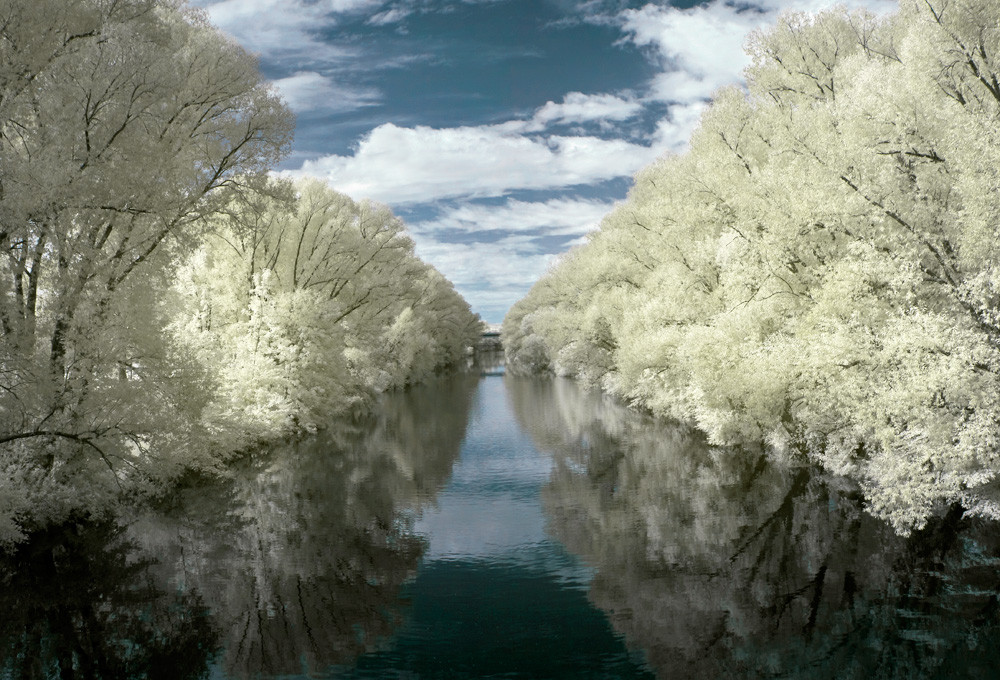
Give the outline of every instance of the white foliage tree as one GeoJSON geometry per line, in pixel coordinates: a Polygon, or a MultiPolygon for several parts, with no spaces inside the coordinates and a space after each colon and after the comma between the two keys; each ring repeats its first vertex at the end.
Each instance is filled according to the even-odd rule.
{"type": "Polygon", "coordinates": [[[155,331],[160,326],[158,302],[172,260],[216,206],[217,198],[239,179],[261,172],[280,157],[290,140],[293,123],[290,113],[258,73],[254,59],[177,0],[10,0],[0,5],[0,239],[4,262],[0,285],[0,462],[3,491],[15,519],[26,506],[40,522],[77,509],[87,513],[136,488],[152,485],[189,465],[211,464],[199,437],[197,389],[187,389],[199,379],[182,357],[173,356],[155,331]]]}
{"type": "Polygon", "coordinates": [[[386,207],[366,202],[358,203],[315,180],[292,184],[278,181],[240,192],[213,220],[202,247],[182,268],[174,286],[172,336],[196,358],[214,383],[214,397],[205,414],[215,434],[233,448],[303,430],[316,430],[331,416],[366,408],[372,393],[417,382],[461,361],[479,333],[479,320],[445,278],[417,258],[402,223],[386,207]]]}
{"type": "Polygon", "coordinates": [[[898,13],[885,19],[841,9],[817,15],[786,14],[775,27],[751,37],[747,88],[720,91],[683,157],[665,158],[639,175],[627,202],[610,215],[584,248],[553,271],[514,309],[503,330],[513,365],[547,366],[590,379],[596,373],[606,388],[660,414],[695,422],[717,443],[764,440],[788,455],[806,455],[863,483],[871,509],[903,532],[919,526],[943,503],[961,502],[973,511],[998,514],[989,484],[997,469],[1000,368],[995,224],[998,220],[996,119],[1000,111],[1000,67],[994,54],[1000,17],[997,3],[902,0],[898,13]],[[597,328],[607,354],[580,353],[581,333],[597,328]],[[605,290],[617,286],[622,290],[609,300],[605,290]]]}

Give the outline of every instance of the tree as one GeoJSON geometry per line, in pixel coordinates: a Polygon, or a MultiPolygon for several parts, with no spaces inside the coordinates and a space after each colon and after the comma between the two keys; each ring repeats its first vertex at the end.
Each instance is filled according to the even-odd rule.
{"type": "Polygon", "coordinates": [[[171,335],[211,378],[215,395],[206,412],[214,431],[226,438],[235,432],[243,441],[228,444],[232,448],[302,430],[316,430],[330,415],[363,409],[373,393],[418,382],[443,369],[456,365],[478,338],[478,319],[446,279],[416,257],[402,222],[383,205],[354,201],[317,181],[294,182],[273,181],[265,186],[239,191],[214,219],[200,250],[181,268],[173,289],[171,335]]]}
{"type": "Polygon", "coordinates": [[[269,167],[287,149],[293,126],[291,114],[261,77],[251,56],[208,25],[202,16],[175,0],[10,0],[0,10],[0,239],[6,264],[0,280],[0,414],[0,461],[5,471],[5,492],[21,498],[39,491],[45,497],[22,503],[37,506],[38,516],[57,516],[73,504],[75,478],[91,483],[91,510],[133,485],[149,482],[199,460],[204,442],[197,442],[197,400],[185,404],[184,380],[164,378],[185,373],[185,363],[169,355],[162,342],[147,344],[160,312],[155,301],[173,256],[186,248],[228,189],[269,167]]]}
{"type": "Polygon", "coordinates": [[[921,526],[940,505],[961,501],[972,511],[1000,515],[986,483],[998,473],[1000,430],[997,270],[995,165],[1000,144],[994,125],[1000,101],[992,49],[1000,9],[994,4],[903,0],[898,14],[885,19],[841,9],[816,15],[789,14],[750,40],[746,90],[730,88],[717,94],[684,156],[665,158],[639,175],[627,201],[606,219],[585,247],[550,273],[517,309],[517,317],[530,322],[546,357],[519,358],[527,344],[504,329],[512,364],[559,365],[568,352],[578,358],[570,374],[598,373],[605,388],[655,412],[695,423],[717,444],[766,441],[784,454],[801,455],[863,482],[871,509],[903,532],[921,526]],[[587,329],[603,315],[600,338],[608,353],[578,352],[579,340],[563,329],[587,329]],[[599,271],[622,283],[624,302],[609,302],[598,288],[578,285],[599,271]]]}

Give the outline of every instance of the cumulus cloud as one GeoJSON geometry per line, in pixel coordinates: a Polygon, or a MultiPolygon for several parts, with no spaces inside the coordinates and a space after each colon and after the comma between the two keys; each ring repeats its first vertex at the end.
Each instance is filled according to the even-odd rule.
{"type": "Polygon", "coordinates": [[[676,152],[682,151],[688,147],[693,132],[698,125],[702,114],[708,106],[707,102],[701,100],[670,106],[669,115],[659,121],[653,139],[653,147],[676,152]]]}
{"type": "Polygon", "coordinates": [[[310,2],[306,0],[195,0],[194,4],[204,8],[213,24],[234,37],[248,50],[274,58],[294,57],[301,61],[315,62],[346,59],[355,56],[356,52],[322,39],[317,33],[335,25],[339,14],[371,11],[381,6],[385,0],[325,0],[321,2],[310,2]]]}
{"type": "Polygon", "coordinates": [[[749,58],[743,51],[744,42],[751,31],[774,23],[782,11],[820,11],[838,4],[880,12],[889,12],[897,6],[895,0],[851,0],[835,3],[828,0],[760,0],[745,4],[734,4],[717,0],[709,4],[686,9],[648,4],[641,8],[625,10],[618,15],[617,20],[629,41],[636,45],[654,48],[664,70],[653,79],[647,98],[655,100],[684,103],[706,100],[719,88],[740,81],[745,67],[749,65],[749,58]]]}
{"type": "Polygon", "coordinates": [[[597,228],[601,220],[613,207],[613,202],[594,200],[566,198],[555,198],[536,202],[512,199],[499,206],[465,203],[452,207],[434,219],[415,223],[411,230],[420,233],[430,233],[446,231],[467,231],[543,232],[550,235],[561,236],[582,235],[597,228]]]}
{"type": "Polygon", "coordinates": [[[739,11],[718,1],[709,5],[682,10],[667,6],[647,5],[640,9],[624,11],[621,16],[622,27],[636,45],[654,47],[660,55],[665,71],[654,79],[650,94],[652,98],[668,101],[689,102],[708,98],[721,86],[737,81],[749,61],[742,48],[747,33],[769,21],[766,16],[756,12],[739,11]]]}
{"type": "Polygon", "coordinates": [[[598,227],[601,219],[614,207],[612,202],[570,198],[555,198],[536,202],[510,199],[497,206],[465,203],[447,208],[437,217],[411,224],[410,231],[416,243],[418,255],[430,262],[452,281],[470,303],[487,321],[499,322],[511,304],[526,294],[557,257],[550,237],[559,236],[573,245],[583,242],[585,235],[598,227]],[[447,239],[456,230],[469,232],[482,231],[507,233],[499,239],[490,238],[490,242],[456,243],[447,239]]]}
{"type": "Polygon", "coordinates": [[[556,255],[541,252],[529,238],[512,236],[490,245],[450,243],[413,233],[417,255],[431,263],[451,281],[475,310],[488,322],[500,322],[511,304],[524,295],[546,270],[556,255]]]}
{"type": "Polygon", "coordinates": [[[554,123],[568,124],[595,121],[623,121],[637,116],[643,108],[642,103],[634,99],[608,94],[585,94],[578,92],[572,92],[565,95],[561,104],[550,101],[536,111],[531,121],[532,128],[543,129],[554,123]]]}
{"type": "Polygon", "coordinates": [[[383,123],[363,138],[353,156],[332,155],[305,162],[300,170],[292,173],[321,177],[338,190],[358,198],[371,198],[394,205],[429,202],[446,198],[500,196],[517,189],[551,189],[581,185],[632,175],[658,155],[658,150],[621,140],[607,140],[594,137],[553,136],[538,138],[514,134],[500,126],[463,127],[439,129],[421,126],[409,128],[383,123]]]}
{"type": "Polygon", "coordinates": [[[338,112],[357,109],[376,104],[380,101],[380,93],[372,88],[359,88],[337,84],[332,78],[313,71],[300,71],[291,76],[274,81],[274,85],[278,88],[288,105],[297,113],[316,110],[331,112],[338,112]]]}
{"type": "Polygon", "coordinates": [[[570,92],[564,96],[561,103],[550,101],[538,108],[530,119],[515,119],[495,125],[494,129],[507,133],[516,134],[541,132],[555,125],[576,125],[590,123],[598,123],[602,129],[607,129],[610,123],[620,122],[641,115],[645,104],[634,97],[603,93],[595,94],[586,94],[579,92],[570,92]]]}

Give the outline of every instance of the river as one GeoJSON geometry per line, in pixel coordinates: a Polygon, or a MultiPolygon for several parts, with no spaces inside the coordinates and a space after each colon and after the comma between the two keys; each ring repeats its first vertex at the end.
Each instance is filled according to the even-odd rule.
{"type": "Polygon", "coordinates": [[[2,678],[555,678],[988,678],[1000,667],[1000,533],[993,524],[945,512],[925,531],[904,539],[866,514],[852,484],[812,469],[776,464],[762,451],[713,447],[688,428],[646,417],[565,380],[521,378],[490,371],[456,376],[383,398],[379,412],[364,422],[340,423],[317,436],[242,460],[225,480],[192,480],[157,507],[118,521],[53,528],[0,560],[0,674],[2,678]]]}

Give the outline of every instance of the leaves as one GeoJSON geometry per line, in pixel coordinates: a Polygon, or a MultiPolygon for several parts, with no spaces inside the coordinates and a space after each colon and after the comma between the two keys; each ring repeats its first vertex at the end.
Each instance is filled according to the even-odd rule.
{"type": "Polygon", "coordinates": [[[716,443],[761,441],[801,454],[863,482],[871,509],[903,532],[922,525],[935,507],[960,500],[986,511],[974,489],[997,474],[995,446],[1000,420],[995,228],[998,221],[995,116],[991,39],[1000,18],[996,4],[927,2],[902,2],[899,13],[884,20],[845,10],[783,17],[777,26],[752,38],[747,91],[724,90],[705,114],[687,155],[668,158],[640,173],[627,202],[607,217],[586,246],[565,260],[516,305],[505,323],[504,336],[512,367],[545,368],[595,381],[639,406],[696,424],[716,443]],[[608,328],[601,354],[587,329],[608,328]],[[604,292],[617,286],[622,292],[616,301],[604,292]]]}
{"type": "Polygon", "coordinates": [[[462,358],[479,322],[450,284],[417,259],[400,221],[383,206],[356,203],[318,184],[300,185],[269,181],[265,174],[288,149],[294,124],[291,113],[259,73],[255,59],[209,25],[203,15],[174,0],[11,0],[0,7],[0,466],[0,543],[17,539],[23,529],[60,521],[71,514],[103,514],[125,499],[161,491],[187,469],[214,470],[239,447],[292,432],[316,429],[329,414],[363,406],[372,389],[407,384],[462,358]],[[383,335],[407,309],[412,309],[413,353],[384,380],[371,377],[385,363],[383,335]]]}
{"type": "Polygon", "coordinates": [[[202,247],[181,268],[173,288],[170,331],[176,343],[193,355],[211,378],[215,393],[205,412],[210,428],[230,439],[230,449],[304,430],[314,431],[333,415],[362,409],[372,393],[420,381],[465,359],[466,349],[476,342],[479,322],[445,278],[418,259],[399,219],[383,206],[356,202],[312,180],[286,187],[279,183],[240,192],[214,221],[202,247]]]}

